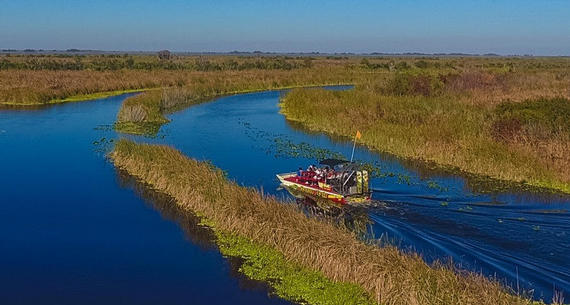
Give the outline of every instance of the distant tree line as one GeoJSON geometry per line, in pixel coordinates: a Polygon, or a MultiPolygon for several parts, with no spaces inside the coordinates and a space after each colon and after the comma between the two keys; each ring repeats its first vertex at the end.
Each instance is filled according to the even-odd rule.
{"type": "Polygon", "coordinates": [[[396,62],[393,60],[378,62],[373,62],[366,58],[363,58],[360,63],[364,67],[373,70],[382,69],[389,70],[404,71],[409,70],[413,68],[422,69],[431,69],[450,68],[454,69],[454,66],[452,62],[441,63],[434,59],[428,61],[422,59],[411,62],[403,61],[396,62]]]}
{"type": "Polygon", "coordinates": [[[29,70],[80,70],[111,71],[125,69],[150,70],[180,70],[203,71],[249,70],[251,69],[274,70],[289,70],[301,68],[308,68],[312,66],[312,59],[296,60],[290,60],[280,57],[267,57],[247,58],[238,60],[234,59],[214,60],[199,57],[197,58],[178,60],[171,60],[171,55],[161,54],[159,59],[147,57],[148,58],[138,58],[130,56],[122,56],[118,55],[108,56],[73,56],[45,57],[33,57],[28,58],[16,57],[6,57],[0,60],[0,70],[16,69],[29,70]]]}

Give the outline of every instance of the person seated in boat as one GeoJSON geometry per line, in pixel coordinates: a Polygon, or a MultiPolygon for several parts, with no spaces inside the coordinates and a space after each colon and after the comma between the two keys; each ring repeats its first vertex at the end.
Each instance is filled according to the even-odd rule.
{"type": "Polygon", "coordinates": [[[297,174],[297,180],[300,181],[304,181],[305,179],[304,174],[305,174],[302,168],[303,167],[299,167],[297,174]]]}
{"type": "Polygon", "coordinates": [[[325,167],[325,168],[320,169],[317,178],[317,180],[321,182],[326,182],[326,177],[327,179],[329,169],[325,167]]]}
{"type": "Polygon", "coordinates": [[[324,167],[322,170],[321,178],[322,182],[326,182],[326,180],[328,176],[329,172],[329,168],[328,167],[324,167]]]}
{"type": "Polygon", "coordinates": [[[313,171],[315,172],[315,176],[317,177],[322,175],[322,169],[318,168],[317,168],[313,171]]]}
{"type": "Polygon", "coordinates": [[[331,169],[327,171],[326,179],[328,180],[329,179],[333,179],[336,175],[334,169],[331,169]]]}

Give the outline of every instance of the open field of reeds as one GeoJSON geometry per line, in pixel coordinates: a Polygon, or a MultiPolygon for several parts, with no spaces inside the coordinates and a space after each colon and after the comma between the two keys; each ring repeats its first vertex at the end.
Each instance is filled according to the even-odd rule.
{"type": "Polygon", "coordinates": [[[190,88],[194,95],[215,94],[235,91],[268,89],[276,87],[345,82],[353,82],[354,70],[343,60],[309,59],[300,59],[280,57],[267,57],[201,56],[191,56],[177,57],[167,60],[162,60],[149,56],[98,56],[94,55],[80,56],[5,56],[0,56],[0,104],[19,105],[36,105],[90,99],[98,96],[94,94],[107,92],[117,94],[126,91],[157,88],[190,88]],[[73,66],[74,62],[81,62],[81,66],[73,66]],[[176,69],[168,65],[182,65],[176,69]],[[129,60],[135,61],[133,65],[128,64],[129,60]]]}
{"type": "MultiPolygon", "coordinates": [[[[356,238],[355,234],[332,223],[307,217],[297,206],[280,202],[253,189],[245,188],[227,180],[223,172],[209,164],[188,158],[172,148],[165,146],[141,144],[126,140],[119,140],[110,156],[116,167],[123,170],[159,191],[171,196],[181,208],[192,211],[203,218],[203,223],[210,225],[220,238],[219,242],[224,253],[256,260],[259,253],[271,253],[271,257],[279,257],[288,264],[316,272],[317,276],[324,276],[334,283],[353,288],[342,291],[362,298],[359,288],[379,304],[533,304],[530,300],[511,294],[498,283],[477,274],[455,270],[441,264],[428,265],[418,256],[412,253],[404,253],[394,247],[366,244],[356,238]]],[[[274,262],[266,259],[259,263],[244,267],[246,274],[286,286],[292,284],[273,274],[279,270],[270,271],[274,262]]],[[[344,294],[322,297],[317,304],[344,304],[344,294]]],[[[292,290],[298,293],[305,285],[301,285],[292,290]]],[[[354,303],[363,303],[366,299],[361,298],[354,303]]],[[[325,295],[326,288],[318,293],[325,295]]],[[[302,292],[298,298],[305,298],[302,292]]],[[[312,290],[304,293],[311,294],[312,290]]]]}
{"type": "Polygon", "coordinates": [[[58,54],[46,55],[24,54],[2,54],[0,60],[0,104],[31,105],[89,99],[97,93],[118,93],[131,90],[170,87],[180,87],[191,88],[197,84],[215,92],[251,90],[260,86],[241,85],[225,91],[225,76],[231,79],[241,75],[248,81],[277,82],[271,87],[280,87],[343,82],[364,83],[371,79],[382,80],[398,72],[418,71],[451,74],[455,72],[483,70],[498,74],[498,79],[463,79],[457,82],[455,89],[475,89],[477,94],[472,95],[474,102],[500,101],[505,98],[517,99],[525,98],[529,95],[552,96],[561,89],[568,95],[568,87],[559,87],[568,81],[569,58],[465,57],[416,57],[398,56],[388,57],[370,56],[366,57],[346,56],[239,56],[235,55],[185,56],[172,56],[166,59],[148,55],[82,55],[58,54]],[[512,89],[507,96],[501,86],[504,75],[517,75],[510,80],[517,87],[525,87],[524,93],[512,89]],[[489,82],[494,82],[495,86],[489,86],[489,82]]]}
{"type": "Polygon", "coordinates": [[[141,90],[149,92],[127,99],[118,115],[116,127],[120,132],[140,134],[155,134],[163,123],[167,123],[166,113],[221,95],[273,89],[333,84],[355,84],[357,89],[345,92],[329,92],[311,89],[295,90],[283,103],[283,111],[288,119],[296,121],[311,129],[351,137],[357,129],[363,131],[363,143],[375,149],[407,158],[431,161],[446,167],[456,168],[474,174],[570,192],[570,142],[568,100],[570,96],[570,58],[487,57],[327,56],[314,57],[304,56],[174,56],[164,59],[147,55],[1,55],[0,63],[0,104],[21,106],[76,101],[141,90]]]}
{"type": "Polygon", "coordinates": [[[474,174],[523,183],[528,185],[570,192],[570,60],[565,58],[553,59],[522,60],[516,65],[498,68],[494,65],[483,63],[466,68],[455,68],[453,72],[427,68],[410,67],[407,71],[396,72],[384,78],[358,84],[355,89],[342,92],[333,92],[315,89],[296,89],[286,96],[281,103],[282,111],[288,119],[299,123],[309,129],[353,138],[357,130],[362,132],[361,143],[373,149],[393,154],[401,157],[433,162],[448,168],[461,170],[474,174]]]}

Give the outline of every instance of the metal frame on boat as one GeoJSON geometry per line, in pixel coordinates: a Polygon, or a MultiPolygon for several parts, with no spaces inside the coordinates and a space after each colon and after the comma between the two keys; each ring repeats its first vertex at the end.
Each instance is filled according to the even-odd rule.
{"type": "Polygon", "coordinates": [[[325,159],[319,163],[323,166],[317,169],[311,166],[309,170],[303,171],[278,174],[276,176],[287,190],[296,197],[305,196],[330,200],[341,204],[366,202],[370,200],[369,177],[368,172],[355,163],[350,161],[335,159],[325,159]]]}

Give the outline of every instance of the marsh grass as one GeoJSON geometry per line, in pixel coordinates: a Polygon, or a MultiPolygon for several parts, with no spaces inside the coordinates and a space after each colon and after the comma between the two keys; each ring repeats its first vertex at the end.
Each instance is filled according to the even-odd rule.
{"type": "Polygon", "coordinates": [[[160,212],[161,216],[178,224],[192,243],[207,251],[218,249],[224,256],[228,257],[232,273],[239,273],[240,286],[253,287],[268,287],[270,293],[302,304],[370,304],[374,303],[362,288],[355,284],[339,283],[332,281],[319,272],[301,266],[285,259],[284,255],[273,248],[253,242],[253,241],[215,228],[213,223],[202,217],[197,216],[194,212],[173,203],[174,199],[166,194],[156,191],[143,182],[138,181],[123,170],[117,170],[117,175],[122,186],[132,189],[152,208],[160,212]]]}
{"type": "MultiPolygon", "coordinates": [[[[80,70],[34,70],[23,68],[0,69],[0,104],[21,105],[39,105],[79,99],[83,100],[87,96],[103,92],[124,91],[159,88],[190,88],[193,95],[210,96],[247,90],[258,90],[299,85],[312,84],[318,85],[322,84],[351,83],[357,78],[359,73],[358,69],[350,69],[334,61],[323,61],[308,68],[303,66],[293,69],[262,69],[253,67],[243,70],[219,69],[205,70],[183,69],[144,69],[124,68],[113,70],[92,70],[88,69],[80,70]]],[[[217,61],[224,60],[224,57],[212,59],[217,61]]]]}
{"type": "MultiPolygon", "coordinates": [[[[274,87],[285,87],[299,85],[335,83],[351,83],[379,85],[384,88],[384,82],[399,73],[404,79],[409,74],[419,74],[428,77],[414,79],[416,89],[426,89],[427,79],[435,76],[449,88],[468,93],[467,101],[477,104],[501,103],[504,99],[518,100],[541,97],[570,96],[568,85],[570,81],[570,58],[467,57],[368,57],[364,59],[355,56],[303,57],[277,56],[175,56],[170,61],[159,60],[156,56],[138,55],[28,55],[0,54],[0,104],[27,105],[63,102],[67,99],[104,92],[169,87],[185,87],[194,88],[196,84],[200,84],[211,93],[206,96],[215,96],[229,91],[226,85],[219,85],[227,79],[243,77],[243,83],[264,80],[276,83],[274,87]]],[[[250,90],[256,86],[242,85],[232,91],[250,90]]],[[[257,89],[271,88],[265,84],[257,89]]],[[[437,84],[431,79],[430,84],[437,84]]]]}
{"type": "Polygon", "coordinates": [[[290,120],[300,123],[308,129],[352,138],[357,129],[361,131],[363,136],[361,142],[374,149],[411,159],[434,162],[446,167],[454,167],[469,173],[563,191],[570,192],[570,162],[568,155],[570,139],[567,123],[570,119],[568,112],[570,101],[564,98],[544,98],[527,100],[521,103],[508,102],[483,104],[470,102],[471,94],[459,95],[446,91],[435,94],[414,94],[415,90],[403,85],[402,94],[394,94],[395,90],[383,91],[371,86],[357,86],[353,91],[337,92],[315,89],[295,89],[282,99],[281,112],[290,120]],[[506,138],[510,141],[499,140],[506,138]]]}
{"type": "Polygon", "coordinates": [[[362,243],[354,234],[331,223],[309,218],[295,206],[281,203],[271,196],[264,195],[254,189],[242,187],[227,180],[223,172],[206,163],[187,158],[171,147],[135,143],[127,140],[119,140],[110,156],[116,166],[158,190],[172,196],[177,204],[202,216],[217,230],[231,234],[276,251],[288,261],[323,274],[334,282],[351,283],[362,287],[378,304],[533,304],[530,300],[512,295],[498,283],[477,274],[459,271],[440,264],[429,266],[417,255],[410,253],[404,254],[395,247],[387,246],[379,247],[362,243]]]}
{"type": "Polygon", "coordinates": [[[273,74],[268,74],[261,77],[254,74],[247,77],[237,74],[214,75],[206,81],[200,78],[195,79],[184,87],[171,87],[158,90],[151,90],[140,95],[128,98],[124,101],[117,118],[116,129],[120,132],[125,133],[154,135],[162,125],[169,122],[165,115],[176,110],[220,96],[253,92],[267,90],[288,89],[307,86],[311,87],[331,85],[344,85],[343,79],[352,79],[348,76],[322,77],[325,75],[308,75],[282,79],[273,74]]]}

